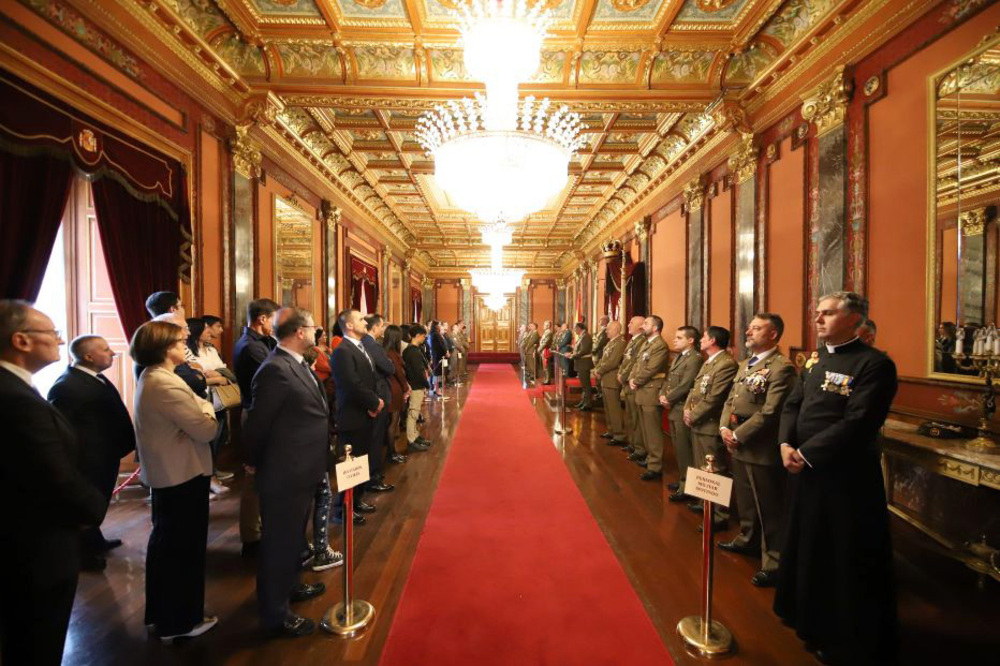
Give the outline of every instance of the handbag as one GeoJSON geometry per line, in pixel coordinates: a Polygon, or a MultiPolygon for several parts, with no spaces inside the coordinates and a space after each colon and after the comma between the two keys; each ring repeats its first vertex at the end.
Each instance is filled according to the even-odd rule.
{"type": "Polygon", "coordinates": [[[232,383],[229,384],[212,386],[212,399],[213,405],[216,411],[223,411],[231,409],[241,405],[242,401],[241,392],[238,384],[232,383]]]}

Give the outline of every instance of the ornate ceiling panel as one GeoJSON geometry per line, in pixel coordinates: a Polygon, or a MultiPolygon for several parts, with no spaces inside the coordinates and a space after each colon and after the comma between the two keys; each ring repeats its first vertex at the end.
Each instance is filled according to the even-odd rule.
{"type": "MultiPolygon", "coordinates": [[[[286,105],[278,120],[279,130],[298,151],[357,196],[366,208],[438,268],[486,265],[489,260],[473,219],[454,206],[433,180],[434,165],[412,134],[418,115],[440,101],[468,96],[482,87],[467,74],[453,14],[459,0],[148,0],[148,11],[185,26],[201,42],[193,48],[207,48],[256,92],[271,91],[286,105]]],[[[566,188],[540,213],[518,224],[507,264],[532,269],[556,269],[572,259],[573,244],[588,240],[627,211],[717,129],[704,109],[725,90],[750,89],[765,82],[778,62],[817,43],[808,39],[838,11],[851,11],[853,0],[542,0],[555,14],[537,71],[523,91],[563,102],[585,117],[587,144],[570,164],[566,188]]]]}

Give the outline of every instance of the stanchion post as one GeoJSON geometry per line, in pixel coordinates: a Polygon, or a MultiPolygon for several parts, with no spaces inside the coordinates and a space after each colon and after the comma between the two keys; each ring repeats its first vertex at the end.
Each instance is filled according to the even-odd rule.
{"type": "MultiPolygon", "coordinates": [[[[342,638],[350,638],[356,636],[374,620],[375,610],[372,604],[364,600],[354,599],[353,520],[353,486],[344,492],[343,518],[344,534],[344,547],[343,582],[344,592],[343,601],[335,605],[328,610],[321,623],[323,629],[342,638]]],[[[351,445],[345,445],[346,461],[353,461],[351,445]]]]}
{"type": "Polygon", "coordinates": [[[565,398],[566,387],[565,376],[560,359],[555,359],[556,371],[557,399],[557,424],[554,430],[556,434],[568,434],[574,431],[569,427],[566,417],[566,402],[565,398]]]}
{"type": "MultiPolygon", "coordinates": [[[[707,499],[703,499],[703,555],[701,615],[684,617],[677,625],[677,631],[687,645],[700,655],[707,658],[717,658],[727,655],[732,649],[733,640],[731,632],[721,623],[712,619],[712,603],[714,560],[714,526],[713,503],[707,499]]],[[[714,455],[706,455],[703,470],[710,473],[717,473],[714,455]]]]}

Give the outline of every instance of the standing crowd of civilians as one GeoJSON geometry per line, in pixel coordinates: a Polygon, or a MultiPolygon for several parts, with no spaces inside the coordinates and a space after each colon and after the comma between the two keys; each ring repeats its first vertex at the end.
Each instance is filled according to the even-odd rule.
{"type": "Polygon", "coordinates": [[[77,337],[68,345],[71,362],[44,399],[31,376],[60,359],[61,334],[48,316],[25,301],[0,300],[0,412],[8,426],[0,472],[0,553],[0,664],[60,664],[80,570],[103,571],[107,552],[123,544],[100,531],[117,483],[121,459],[135,451],[142,484],[150,489],[152,527],[146,555],[146,626],[165,642],[200,636],[219,621],[205,612],[205,572],[210,499],[230,490],[223,484],[236,476],[215,467],[221,447],[230,440],[229,411],[233,410],[245,480],[241,487],[239,522],[243,556],[258,558],[257,593],[261,628],[270,636],[298,637],[314,632],[316,623],[291,611],[289,604],[322,595],[326,587],[299,581],[301,570],[323,571],[343,564],[343,555],[328,544],[328,525],[348,519],[361,525],[377,508],[371,497],[394,490],[384,474],[387,464],[405,464],[410,451],[426,451],[432,443],[421,435],[423,402],[439,398],[442,381],[458,381],[465,375],[468,343],[464,323],[388,324],[380,315],[343,310],[328,335],[305,310],[259,298],[248,305],[246,326],[235,344],[231,365],[219,354],[224,325],[219,317],[186,318],[180,298],[173,292],[154,292],[145,303],[152,319],[138,328],[129,344],[137,379],[131,414],[105,372],[113,367],[116,355],[103,337],[90,334],[77,337]],[[349,444],[352,456],[368,456],[370,480],[354,489],[354,507],[344,507],[344,495],[331,486],[329,473],[349,444]]]}

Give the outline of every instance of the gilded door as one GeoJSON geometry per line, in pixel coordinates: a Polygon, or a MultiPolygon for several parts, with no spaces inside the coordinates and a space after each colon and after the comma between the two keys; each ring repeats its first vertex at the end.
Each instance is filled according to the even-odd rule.
{"type": "Polygon", "coordinates": [[[485,305],[482,297],[477,296],[476,300],[477,312],[477,350],[484,352],[513,352],[513,310],[514,302],[513,297],[507,297],[505,306],[499,311],[494,311],[485,305]]]}

